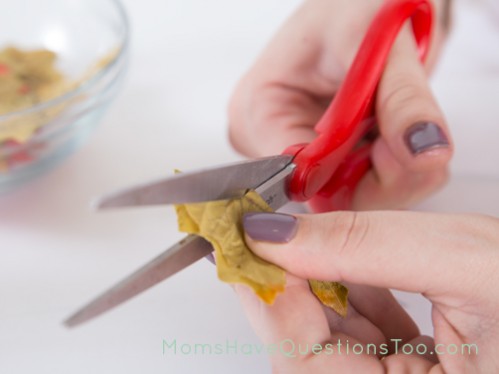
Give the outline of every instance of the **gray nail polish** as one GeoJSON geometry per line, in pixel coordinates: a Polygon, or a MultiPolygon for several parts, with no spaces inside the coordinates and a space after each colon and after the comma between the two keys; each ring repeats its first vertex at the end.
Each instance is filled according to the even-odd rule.
{"type": "Polygon", "coordinates": [[[412,154],[416,155],[431,149],[449,147],[449,142],[445,134],[439,126],[434,123],[428,122],[418,122],[407,129],[405,135],[405,142],[412,154]]]}
{"type": "Polygon", "coordinates": [[[281,243],[289,242],[295,235],[297,230],[297,219],[293,216],[285,214],[275,213],[247,213],[243,218],[243,226],[247,235],[254,240],[281,243]]]}

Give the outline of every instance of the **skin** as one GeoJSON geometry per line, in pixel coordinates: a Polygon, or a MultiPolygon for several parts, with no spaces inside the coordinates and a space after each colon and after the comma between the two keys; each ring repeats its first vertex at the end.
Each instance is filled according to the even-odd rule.
{"type": "Polygon", "coordinates": [[[444,373],[493,373],[499,370],[499,321],[496,313],[499,308],[499,274],[497,270],[499,262],[499,219],[478,215],[450,215],[407,212],[336,212],[327,214],[299,215],[297,234],[287,243],[256,242],[247,236],[247,243],[257,255],[289,271],[287,289],[277,299],[273,306],[262,304],[244,285],[236,287],[247,315],[256,332],[265,344],[278,344],[287,338],[302,346],[342,342],[344,348],[347,340],[349,344],[390,343],[391,339],[400,339],[397,355],[392,343],[388,355],[318,354],[297,354],[294,359],[278,353],[271,356],[272,365],[275,373],[377,372],[444,373]],[[350,309],[345,320],[325,309],[310,291],[305,279],[340,281],[350,286],[350,309]],[[432,320],[434,328],[434,339],[420,334],[415,324],[387,290],[389,288],[421,294],[432,303],[432,320]],[[401,353],[401,345],[406,344],[426,344],[430,353],[437,343],[437,351],[445,353],[448,346],[452,353],[455,346],[461,349],[462,344],[476,344],[478,353],[409,355],[401,353]]]}
{"type": "MultiPolygon", "coordinates": [[[[263,304],[245,286],[235,286],[246,313],[257,334],[265,344],[277,344],[287,339],[303,346],[334,344],[387,344],[388,351],[385,355],[351,354],[298,354],[294,358],[278,353],[270,356],[275,373],[328,372],[423,372],[440,373],[497,372],[499,365],[499,324],[497,316],[499,301],[497,266],[499,262],[499,220],[490,217],[474,215],[444,215],[389,211],[383,212],[339,212],[316,215],[298,215],[298,234],[288,243],[255,242],[247,236],[247,243],[257,255],[288,270],[286,291],[270,306],[263,304]],[[421,336],[416,325],[388,290],[390,288],[421,294],[431,302],[434,337],[421,336]],[[340,281],[349,287],[349,313],[344,319],[322,305],[311,292],[305,279],[340,281]],[[476,344],[480,354],[437,355],[435,349],[442,351],[453,344],[476,344]],[[428,354],[399,354],[402,344],[425,344],[428,354]],[[400,339],[397,354],[394,339],[400,339]]],[[[315,136],[313,128],[337,90],[353,58],[366,28],[381,2],[361,0],[307,0],[285,23],[235,89],[229,108],[230,138],[235,148],[245,155],[255,157],[277,154],[290,145],[311,141],[315,136]]],[[[415,44],[408,27],[402,30],[394,46],[378,89],[376,109],[379,132],[371,154],[373,169],[359,184],[354,201],[354,210],[390,209],[406,207],[422,199],[440,187],[447,180],[447,167],[453,151],[451,138],[445,119],[428,86],[427,77],[435,63],[448,29],[447,1],[437,0],[435,4],[438,22],[427,66],[422,66],[418,61],[415,44]],[[421,121],[431,121],[440,125],[451,145],[412,155],[402,139],[409,126],[421,121]]]]}
{"type": "MultiPolygon", "coordinates": [[[[381,2],[377,0],[308,0],[287,20],[236,87],[229,106],[229,135],[234,148],[248,157],[257,157],[279,154],[290,145],[310,142],[316,135],[313,128],[333,97],[354,57],[363,36],[381,2]]],[[[357,188],[353,204],[356,210],[399,208],[415,203],[441,187],[447,179],[447,167],[453,151],[452,143],[445,119],[429,88],[427,75],[435,63],[447,31],[446,22],[436,22],[434,37],[427,66],[422,66],[418,58],[414,39],[408,25],[403,29],[394,45],[378,90],[376,110],[380,135],[374,144],[371,157],[374,168],[364,178],[357,188]],[[404,142],[404,133],[412,125],[421,121],[431,121],[438,124],[449,140],[450,146],[435,149],[413,156],[404,142]]],[[[435,1],[435,8],[438,19],[443,19],[442,12],[444,1],[435,1]]]]}

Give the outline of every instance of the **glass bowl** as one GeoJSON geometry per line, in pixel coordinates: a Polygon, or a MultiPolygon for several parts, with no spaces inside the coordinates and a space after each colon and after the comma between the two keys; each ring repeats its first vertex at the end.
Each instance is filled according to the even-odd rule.
{"type": "Polygon", "coordinates": [[[0,108],[0,192],[8,191],[55,166],[79,146],[90,134],[118,92],[126,70],[129,39],[129,25],[123,5],[117,0],[0,0],[1,8],[0,17],[0,108]]]}

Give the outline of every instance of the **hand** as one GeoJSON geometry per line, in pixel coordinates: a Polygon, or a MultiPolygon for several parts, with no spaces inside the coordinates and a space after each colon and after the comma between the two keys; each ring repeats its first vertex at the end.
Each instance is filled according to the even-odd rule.
{"type": "Polygon", "coordinates": [[[289,272],[287,288],[271,307],[262,303],[245,287],[239,284],[236,289],[255,331],[266,345],[275,344],[279,347],[271,359],[275,372],[292,373],[314,372],[404,372],[491,373],[499,370],[499,325],[497,315],[499,308],[499,219],[476,215],[451,215],[405,212],[336,212],[323,214],[290,216],[272,213],[259,213],[245,216],[244,223],[248,244],[254,252],[263,258],[284,268],[289,272]],[[420,336],[416,326],[385,288],[390,288],[421,294],[432,302],[432,317],[435,338],[420,336]],[[343,282],[350,285],[349,314],[343,319],[326,310],[310,291],[305,278],[343,282]],[[376,354],[366,355],[368,344],[376,344],[376,354]],[[324,349],[316,353],[310,351],[316,343],[324,349]],[[352,353],[352,347],[357,344],[357,353],[363,345],[363,354],[352,353]],[[290,354],[293,343],[295,358],[290,354]],[[350,348],[350,354],[345,353],[347,344],[350,348]],[[340,354],[337,342],[342,342],[340,354]],[[333,352],[326,349],[328,343],[333,352]],[[385,350],[378,348],[385,344],[385,350]]]}
{"type": "MultiPolygon", "coordinates": [[[[233,146],[244,155],[256,157],[278,154],[290,145],[309,142],[315,138],[314,126],[332,99],[353,59],[372,17],[379,8],[380,1],[350,0],[307,0],[283,26],[236,88],[229,107],[230,136],[233,146]]],[[[447,166],[452,154],[450,135],[443,115],[433,97],[427,81],[427,73],[434,64],[446,34],[447,22],[437,20],[433,45],[426,69],[420,64],[412,32],[408,26],[403,29],[393,48],[383,77],[380,83],[376,104],[376,110],[380,136],[375,142],[371,155],[373,169],[360,183],[353,201],[354,209],[401,208],[417,202],[441,186],[447,180],[447,166]]],[[[449,12],[443,10],[446,0],[436,0],[436,12],[440,19],[449,12]]]]}

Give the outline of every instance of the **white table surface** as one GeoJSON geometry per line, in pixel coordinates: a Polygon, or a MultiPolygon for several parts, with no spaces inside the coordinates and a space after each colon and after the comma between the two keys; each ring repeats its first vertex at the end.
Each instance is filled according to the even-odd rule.
{"type": "MultiPolygon", "coordinates": [[[[173,210],[169,207],[96,214],[90,211],[89,202],[92,198],[121,186],[164,175],[175,168],[187,170],[240,159],[227,142],[225,108],[233,86],[280,23],[300,1],[254,0],[250,2],[185,0],[126,0],[132,24],[132,62],[126,86],[91,140],[61,166],[30,184],[0,199],[0,373],[241,373],[270,372],[265,354],[246,355],[232,351],[227,355],[163,354],[163,340],[179,344],[218,343],[259,344],[230,288],[216,279],[214,266],[204,260],[121,307],[80,328],[68,331],[60,322],[78,307],[179,239],[173,210]]],[[[425,210],[479,212],[499,216],[499,20],[472,2],[460,1],[458,5],[455,31],[433,80],[434,89],[452,127],[457,151],[452,167],[453,177],[446,188],[417,208],[425,210]]],[[[401,299],[426,333],[431,333],[427,302],[402,294],[401,299]]]]}

